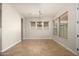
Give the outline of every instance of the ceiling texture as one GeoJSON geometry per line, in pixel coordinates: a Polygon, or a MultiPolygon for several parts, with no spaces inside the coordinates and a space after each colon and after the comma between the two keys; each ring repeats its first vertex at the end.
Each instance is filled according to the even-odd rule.
{"type": "Polygon", "coordinates": [[[26,17],[30,16],[31,17],[39,16],[39,13],[44,16],[52,16],[53,17],[57,12],[63,8],[63,7],[68,6],[68,3],[13,3],[9,4],[13,6],[12,7],[16,9],[22,16],[26,17]]]}

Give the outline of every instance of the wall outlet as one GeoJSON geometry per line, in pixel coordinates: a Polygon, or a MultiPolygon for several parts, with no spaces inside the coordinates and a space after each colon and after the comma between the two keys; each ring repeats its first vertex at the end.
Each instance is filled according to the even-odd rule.
{"type": "Polygon", "coordinates": [[[77,51],[79,51],[79,48],[77,48],[77,51]]]}
{"type": "Polygon", "coordinates": [[[79,24],[79,21],[77,21],[77,24],[79,24]]]}
{"type": "Polygon", "coordinates": [[[78,33],[77,36],[78,37],[79,37],[78,33]]]}

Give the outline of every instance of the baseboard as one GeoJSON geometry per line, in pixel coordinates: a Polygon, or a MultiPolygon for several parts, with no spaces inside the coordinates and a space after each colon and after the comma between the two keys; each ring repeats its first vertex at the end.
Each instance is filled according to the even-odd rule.
{"type": "Polygon", "coordinates": [[[14,43],[8,47],[2,50],[1,52],[5,52],[6,51],[17,44],[22,41],[20,40],[18,40],[18,41],[14,43]]]}
{"type": "Polygon", "coordinates": [[[24,40],[29,39],[53,39],[51,38],[24,38],[24,40]]]}
{"type": "Polygon", "coordinates": [[[59,42],[55,40],[53,40],[68,50],[74,54],[77,55],[77,53],[65,45],[60,42],[59,42]]]}

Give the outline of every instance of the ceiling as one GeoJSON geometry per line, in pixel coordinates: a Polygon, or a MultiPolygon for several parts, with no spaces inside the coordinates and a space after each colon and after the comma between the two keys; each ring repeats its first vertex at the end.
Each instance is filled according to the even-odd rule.
{"type": "Polygon", "coordinates": [[[63,7],[68,6],[68,3],[14,3],[12,4],[11,4],[21,15],[25,17],[30,16],[38,16],[39,15],[39,11],[40,9],[40,13],[45,16],[54,16],[57,12],[63,8],[63,7]]]}

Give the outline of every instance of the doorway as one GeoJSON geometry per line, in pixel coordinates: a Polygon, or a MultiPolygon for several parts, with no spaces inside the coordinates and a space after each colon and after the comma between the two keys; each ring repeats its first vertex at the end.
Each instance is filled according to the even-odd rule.
{"type": "Polygon", "coordinates": [[[21,18],[21,41],[23,41],[23,18],[21,18]]]}

